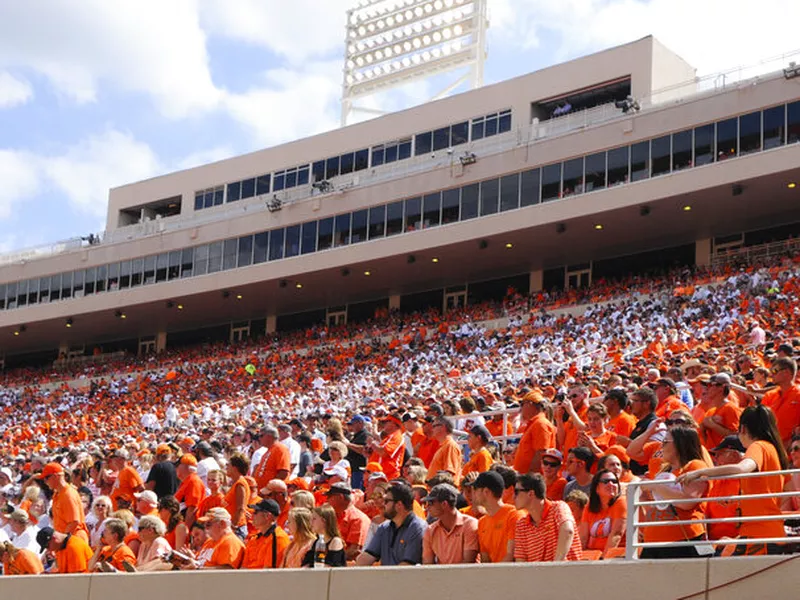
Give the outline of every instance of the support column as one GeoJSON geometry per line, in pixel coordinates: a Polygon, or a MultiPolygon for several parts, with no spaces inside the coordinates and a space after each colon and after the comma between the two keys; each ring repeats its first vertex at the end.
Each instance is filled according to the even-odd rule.
{"type": "Polygon", "coordinates": [[[711,265],[712,251],[712,240],[709,238],[700,239],[695,241],[695,265],[698,267],[705,267],[711,265]]]}
{"type": "Polygon", "coordinates": [[[399,294],[394,294],[389,296],[389,310],[400,310],[400,298],[401,298],[399,294]]]}
{"type": "Polygon", "coordinates": [[[529,277],[529,293],[538,292],[543,289],[543,269],[539,269],[530,272],[529,277]]]}
{"type": "Polygon", "coordinates": [[[164,331],[159,331],[156,335],[156,354],[159,354],[165,351],[167,346],[167,333],[164,331]]]}
{"type": "Polygon", "coordinates": [[[58,351],[58,357],[59,359],[68,357],[69,350],[69,346],[68,342],[62,342],[59,344],[58,351]]]}
{"type": "Polygon", "coordinates": [[[271,315],[267,315],[266,322],[266,335],[272,334],[276,332],[277,320],[277,316],[273,314],[271,315]]]}

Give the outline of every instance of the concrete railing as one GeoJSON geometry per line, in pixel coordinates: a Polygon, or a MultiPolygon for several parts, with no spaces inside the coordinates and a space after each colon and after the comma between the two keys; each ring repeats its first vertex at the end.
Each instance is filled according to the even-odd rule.
{"type": "Polygon", "coordinates": [[[234,594],[239,598],[290,598],[294,600],[351,600],[356,599],[407,600],[411,598],[434,599],[484,600],[488,598],[524,599],[537,597],[562,600],[618,600],[622,598],[646,598],[650,600],[783,600],[791,599],[800,587],[800,570],[794,562],[797,556],[627,562],[616,560],[597,562],[508,564],[457,566],[349,568],[333,569],[257,571],[222,571],[170,573],[110,574],[16,577],[0,577],[0,598],[11,600],[54,598],[61,600],[176,600],[218,600],[234,594]]]}

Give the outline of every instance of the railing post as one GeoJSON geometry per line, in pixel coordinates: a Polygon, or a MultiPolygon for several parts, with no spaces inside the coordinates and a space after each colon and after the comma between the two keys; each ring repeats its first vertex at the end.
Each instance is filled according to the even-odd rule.
{"type": "Polygon", "coordinates": [[[641,491],[640,486],[629,486],[626,496],[628,520],[628,525],[626,529],[626,537],[625,560],[634,560],[638,558],[638,549],[634,545],[638,538],[638,533],[639,517],[637,503],[639,499],[641,491]]]}

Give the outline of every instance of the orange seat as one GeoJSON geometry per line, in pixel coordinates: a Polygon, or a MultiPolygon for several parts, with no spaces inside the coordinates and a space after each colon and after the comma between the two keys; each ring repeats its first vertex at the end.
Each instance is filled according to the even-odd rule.
{"type": "Polygon", "coordinates": [[[583,550],[581,561],[597,561],[602,559],[602,551],[598,550],[583,550]]]}
{"type": "Polygon", "coordinates": [[[618,547],[616,548],[612,548],[605,552],[603,556],[604,560],[605,559],[625,558],[626,549],[623,547],[618,547]]]}

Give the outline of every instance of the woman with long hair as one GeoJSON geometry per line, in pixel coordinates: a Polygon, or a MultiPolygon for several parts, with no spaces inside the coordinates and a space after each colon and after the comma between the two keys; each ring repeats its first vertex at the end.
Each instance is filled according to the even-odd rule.
{"type": "Polygon", "coordinates": [[[613,548],[618,547],[625,534],[627,512],[625,499],[621,495],[621,491],[619,479],[611,470],[603,469],[596,473],[592,480],[590,488],[589,501],[583,512],[579,527],[579,534],[583,548],[587,550],[599,550],[604,553],[613,548]]]}
{"type": "MultiPolygon", "coordinates": [[[[759,472],[765,476],[740,478],[740,495],[760,494],[773,495],[754,499],[740,500],[740,516],[781,516],[781,499],[773,496],[783,490],[783,477],[779,475],[767,475],[771,472],[789,469],[789,461],[779,433],[774,413],[768,407],[758,405],[745,408],[740,417],[739,438],[746,451],[744,457],[739,463],[703,469],[684,475],[683,480],[689,482],[705,477],[738,475],[759,472]]],[[[773,538],[786,536],[781,518],[768,521],[742,522],[739,530],[741,538],[773,538]]],[[[736,547],[733,555],[772,554],[781,554],[783,549],[777,544],[743,544],[736,547]]]]}
{"type": "Polygon", "coordinates": [[[317,565],[322,566],[341,567],[346,565],[344,542],[340,535],[336,514],[333,508],[328,504],[312,509],[311,527],[317,536],[314,544],[306,554],[302,562],[302,566],[313,568],[317,565]]]}
{"type": "Polygon", "coordinates": [[[165,538],[173,549],[178,550],[182,549],[187,542],[188,534],[188,530],[183,520],[180,509],[180,503],[171,495],[160,498],[158,505],[158,513],[166,527],[165,538]]]}
{"type": "MultiPolygon", "coordinates": [[[[789,449],[789,456],[791,463],[791,468],[796,469],[800,469],[800,436],[797,435],[792,438],[789,449]]],[[[782,503],[782,512],[800,512],[800,497],[796,496],[784,497],[782,503]]],[[[800,491],[800,473],[795,473],[788,477],[785,484],[784,491],[788,492],[795,491],[800,491]]]]}
{"type": "Polygon", "coordinates": [[[224,497],[222,505],[232,516],[231,525],[235,534],[243,541],[247,536],[247,509],[250,502],[250,487],[245,479],[250,465],[249,460],[240,453],[235,453],[230,457],[227,467],[227,475],[232,484],[224,497]]]}
{"type": "Polygon", "coordinates": [[[287,522],[287,530],[292,539],[291,543],[286,549],[283,566],[285,568],[300,568],[303,564],[303,560],[307,553],[312,549],[317,537],[312,528],[312,511],[307,508],[297,507],[289,510],[287,522]]]}
{"type": "MultiPolygon", "coordinates": [[[[663,504],[647,506],[645,521],[697,521],[703,519],[702,500],[708,493],[709,486],[706,482],[686,477],[706,468],[698,433],[694,428],[682,425],[671,427],[666,433],[662,445],[662,459],[666,463],[654,481],[641,487],[650,492],[663,504]],[[672,483],[665,483],[662,479],[671,479],[672,483]]],[[[644,542],[670,542],[699,541],[707,539],[705,526],[700,522],[693,524],[643,527],[644,542]]],[[[699,544],[695,546],[681,547],[643,548],[640,558],[695,558],[713,553],[713,548],[699,544]]]]}

